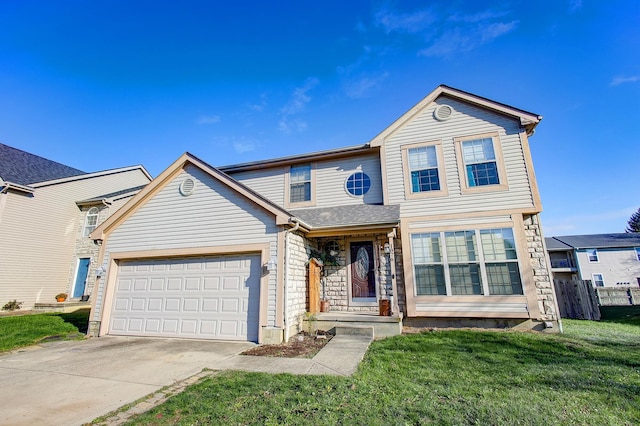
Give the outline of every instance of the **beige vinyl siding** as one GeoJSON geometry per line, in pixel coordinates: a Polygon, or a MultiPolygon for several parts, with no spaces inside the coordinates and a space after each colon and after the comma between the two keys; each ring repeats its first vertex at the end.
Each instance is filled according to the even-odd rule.
{"type": "Polygon", "coordinates": [[[37,302],[52,303],[56,294],[69,291],[68,281],[69,268],[73,258],[78,228],[85,217],[75,203],[81,200],[149,183],[148,179],[139,169],[82,179],[36,188],[32,197],[14,193],[5,194],[6,202],[0,225],[0,304],[15,299],[23,303],[23,309],[30,309],[37,302]]]}
{"type": "MultiPolygon", "coordinates": [[[[378,204],[383,202],[381,173],[379,157],[375,154],[347,157],[312,163],[315,167],[315,179],[312,183],[315,187],[316,198],[311,208],[328,207],[342,205],[367,204],[378,204]],[[345,183],[348,178],[353,172],[361,171],[367,174],[371,181],[371,188],[363,197],[352,197],[346,190],[345,183]]],[[[265,169],[230,174],[234,178],[279,205],[285,206],[285,180],[284,175],[288,173],[289,167],[279,167],[271,169],[265,169]]]]}
{"type": "Polygon", "coordinates": [[[229,173],[232,177],[273,202],[284,207],[284,196],[285,174],[289,168],[285,167],[274,167],[276,168],[263,169],[234,173],[229,173]]]}
{"type": "MultiPolygon", "coordinates": [[[[268,243],[270,247],[270,256],[277,258],[277,238],[278,228],[272,215],[194,166],[189,165],[161,190],[109,234],[106,241],[105,262],[108,262],[110,252],[127,252],[205,247],[220,247],[259,243],[268,243]],[[180,182],[190,176],[195,182],[195,190],[191,196],[182,196],[179,191],[180,182]]],[[[268,325],[275,325],[276,301],[276,274],[270,274],[269,281],[268,308],[268,325]]],[[[105,279],[99,283],[93,319],[100,320],[105,279]]]]}
{"type": "Polygon", "coordinates": [[[593,280],[592,274],[602,274],[606,287],[627,286],[637,287],[639,285],[638,278],[640,278],[640,263],[637,259],[634,248],[613,248],[611,249],[597,249],[598,257],[598,262],[589,262],[586,250],[580,249],[577,253],[578,264],[582,279],[587,280],[593,280]]]}
{"type": "MultiPolygon", "coordinates": [[[[532,192],[527,172],[520,135],[521,129],[518,121],[474,106],[445,97],[441,97],[418,114],[386,140],[385,147],[389,204],[401,204],[401,217],[446,214],[473,211],[487,211],[505,209],[526,209],[534,207],[532,192]],[[455,149],[454,138],[490,133],[498,132],[507,174],[506,178],[509,189],[495,192],[489,191],[471,194],[462,194],[455,149]],[[404,175],[406,165],[402,164],[401,149],[403,145],[427,142],[441,140],[444,160],[444,171],[449,196],[433,197],[426,199],[405,199],[404,175]],[[449,104],[456,110],[450,120],[442,122],[433,119],[433,111],[440,104],[449,104]]],[[[500,176],[502,184],[504,176],[500,176]]]]}

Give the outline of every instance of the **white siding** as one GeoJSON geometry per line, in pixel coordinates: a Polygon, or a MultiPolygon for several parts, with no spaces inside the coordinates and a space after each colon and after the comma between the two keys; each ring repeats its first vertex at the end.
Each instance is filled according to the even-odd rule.
{"type": "Polygon", "coordinates": [[[385,143],[387,174],[386,180],[389,194],[389,204],[401,204],[401,217],[417,216],[503,209],[533,208],[533,199],[519,134],[520,126],[516,120],[448,98],[442,97],[427,107],[387,139],[385,143]],[[455,149],[454,138],[480,134],[498,131],[507,175],[508,191],[485,192],[473,194],[462,194],[455,149]],[[405,200],[403,168],[401,153],[401,145],[434,141],[438,140],[442,142],[448,196],[405,200]],[[433,112],[438,104],[447,104],[453,106],[455,112],[449,121],[441,122],[433,119],[433,112]]]}
{"type": "MultiPolygon", "coordinates": [[[[383,202],[382,189],[382,182],[379,156],[377,154],[364,155],[314,162],[316,178],[315,182],[316,196],[315,205],[311,208],[328,207],[342,205],[365,204],[379,204],[383,202]],[[367,174],[371,180],[371,189],[362,197],[353,197],[346,191],[345,184],[347,178],[356,171],[361,171],[367,174]]],[[[248,172],[230,173],[234,178],[280,206],[285,206],[285,175],[288,171],[289,167],[278,167],[276,168],[256,170],[248,172]]]]}
{"type": "MultiPolygon", "coordinates": [[[[122,252],[219,246],[220,247],[245,244],[268,243],[271,248],[270,256],[277,257],[277,236],[278,228],[272,215],[194,166],[188,166],[185,170],[122,223],[106,239],[105,261],[109,260],[109,252],[122,252]],[[193,194],[187,197],[180,195],[179,186],[186,177],[190,177],[196,182],[193,194]]],[[[268,301],[268,325],[275,325],[276,297],[276,274],[270,274],[268,301]]],[[[97,294],[96,308],[93,319],[99,321],[104,294],[104,280],[101,280],[97,294]]]]}
{"type": "Polygon", "coordinates": [[[36,302],[53,303],[56,293],[68,291],[68,277],[70,264],[73,258],[77,230],[84,217],[75,202],[132,187],[147,184],[150,180],[139,170],[133,170],[37,188],[32,197],[13,193],[7,194],[0,227],[0,304],[14,299],[24,303],[22,309],[31,309],[36,302]]]}
{"type": "Polygon", "coordinates": [[[614,287],[623,285],[635,287],[639,285],[638,278],[640,278],[640,263],[637,259],[634,248],[619,248],[617,249],[598,249],[598,262],[589,262],[586,250],[581,250],[577,252],[578,264],[582,279],[589,280],[593,280],[592,274],[603,274],[606,287],[614,287]]]}
{"type": "Polygon", "coordinates": [[[235,173],[229,173],[232,177],[273,202],[284,207],[284,196],[285,174],[289,168],[283,167],[275,167],[277,168],[264,169],[235,173]]]}

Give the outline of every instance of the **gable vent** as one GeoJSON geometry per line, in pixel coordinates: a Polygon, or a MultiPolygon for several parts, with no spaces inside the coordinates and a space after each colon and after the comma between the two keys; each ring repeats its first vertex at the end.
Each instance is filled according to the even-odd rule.
{"type": "Polygon", "coordinates": [[[192,194],[194,192],[195,184],[194,180],[190,178],[187,178],[181,182],[179,189],[180,193],[184,196],[188,196],[192,194]]]}
{"type": "Polygon", "coordinates": [[[452,115],[454,111],[452,107],[448,105],[439,105],[434,111],[434,117],[439,121],[445,121],[449,119],[452,115]]]}

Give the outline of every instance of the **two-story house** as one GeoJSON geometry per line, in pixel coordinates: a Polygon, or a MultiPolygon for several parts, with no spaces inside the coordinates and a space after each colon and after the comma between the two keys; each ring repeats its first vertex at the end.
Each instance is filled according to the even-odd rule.
{"type": "Polygon", "coordinates": [[[565,280],[591,280],[593,287],[635,287],[640,286],[640,233],[615,233],[613,234],[600,234],[561,236],[546,238],[546,245],[549,253],[554,279],[565,280]]]}
{"type": "Polygon", "coordinates": [[[324,259],[322,297],[329,301],[331,313],[362,318],[377,316],[380,299],[391,300],[393,318],[400,324],[506,326],[543,329],[557,325],[557,307],[539,220],[541,206],[528,142],[541,116],[446,86],[440,86],[365,145],[215,168],[187,152],[90,235],[101,243],[101,257],[107,273],[99,282],[91,316],[91,333],[98,335],[108,334],[246,340],[261,342],[285,340],[300,329],[307,306],[307,264],[311,256],[324,259]]]}
{"type": "Polygon", "coordinates": [[[91,295],[96,278],[100,273],[98,259],[99,247],[88,237],[91,231],[151,181],[151,177],[141,165],[88,173],[0,143],[0,305],[15,300],[22,303],[22,309],[31,309],[38,304],[56,303],[54,296],[59,293],[67,293],[70,301],[78,301],[91,295]]]}

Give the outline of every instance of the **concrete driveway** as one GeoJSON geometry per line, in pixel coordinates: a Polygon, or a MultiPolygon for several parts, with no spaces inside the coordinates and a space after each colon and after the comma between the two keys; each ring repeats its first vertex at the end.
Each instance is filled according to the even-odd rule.
{"type": "Polygon", "coordinates": [[[215,369],[217,365],[248,348],[256,346],[252,343],[122,337],[107,336],[80,341],[51,342],[0,355],[0,423],[4,425],[27,425],[45,424],[76,425],[85,423],[175,382],[194,375],[206,367],[215,369]]]}

